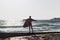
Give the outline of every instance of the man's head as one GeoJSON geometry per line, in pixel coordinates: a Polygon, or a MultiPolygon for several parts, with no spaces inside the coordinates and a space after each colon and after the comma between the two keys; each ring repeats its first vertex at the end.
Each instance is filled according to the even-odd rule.
{"type": "Polygon", "coordinates": [[[28,17],[31,18],[31,16],[28,17]]]}

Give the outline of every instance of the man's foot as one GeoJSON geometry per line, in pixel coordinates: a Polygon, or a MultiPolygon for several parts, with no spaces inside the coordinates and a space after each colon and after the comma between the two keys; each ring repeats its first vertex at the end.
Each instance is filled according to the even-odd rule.
{"type": "Polygon", "coordinates": [[[34,33],[34,31],[31,32],[34,33]]]}
{"type": "Polygon", "coordinates": [[[30,34],[30,31],[29,32],[30,34]]]}

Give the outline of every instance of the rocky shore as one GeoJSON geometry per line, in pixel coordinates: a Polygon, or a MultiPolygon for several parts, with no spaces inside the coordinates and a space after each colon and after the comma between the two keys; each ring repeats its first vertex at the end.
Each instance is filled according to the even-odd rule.
{"type": "Polygon", "coordinates": [[[29,38],[32,40],[60,40],[60,33],[49,33],[47,34],[41,34],[33,35],[29,38]]]}
{"type": "Polygon", "coordinates": [[[15,40],[60,40],[60,33],[47,33],[43,34],[39,34],[33,35],[21,36],[17,36],[4,39],[5,40],[11,40],[15,39],[13,40],[17,39],[15,40]],[[13,38],[13,39],[12,39],[12,38],[13,38]]]}
{"type": "Polygon", "coordinates": [[[39,34],[26,36],[20,36],[16,37],[12,37],[8,40],[60,40],[60,33],[47,33],[45,34],[39,34]]]}

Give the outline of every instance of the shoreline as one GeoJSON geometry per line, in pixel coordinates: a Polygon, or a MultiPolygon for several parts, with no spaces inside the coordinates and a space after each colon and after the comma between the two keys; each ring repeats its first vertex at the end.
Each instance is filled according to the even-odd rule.
{"type": "Polygon", "coordinates": [[[46,34],[53,34],[53,35],[55,34],[59,34],[60,36],[60,32],[43,32],[39,33],[0,33],[0,38],[5,38],[12,37],[23,36],[27,36],[34,35],[38,35],[43,34],[41,35],[46,34]]]}
{"type": "Polygon", "coordinates": [[[13,38],[22,37],[23,40],[23,38],[28,39],[32,39],[33,37],[33,40],[60,40],[60,31],[59,33],[55,32],[57,33],[35,33],[37,34],[32,33],[28,34],[30,33],[26,34],[26,33],[19,34],[21,33],[4,33],[0,34],[0,36],[1,34],[0,39],[8,39],[9,37],[9,39],[13,38]],[[2,37],[2,35],[3,35],[3,36],[2,37]]]}

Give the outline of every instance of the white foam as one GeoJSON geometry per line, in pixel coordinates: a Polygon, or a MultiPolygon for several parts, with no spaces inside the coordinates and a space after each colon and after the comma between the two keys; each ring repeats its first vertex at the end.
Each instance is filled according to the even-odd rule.
{"type": "MultiPolygon", "coordinates": [[[[16,33],[20,32],[24,32],[22,33],[27,32],[29,32],[29,28],[28,27],[26,28],[20,27],[22,28],[0,28],[1,33],[2,32],[11,33],[18,32],[16,33]]],[[[60,32],[60,29],[47,29],[40,27],[33,27],[35,33],[36,32],[60,32]]]]}

